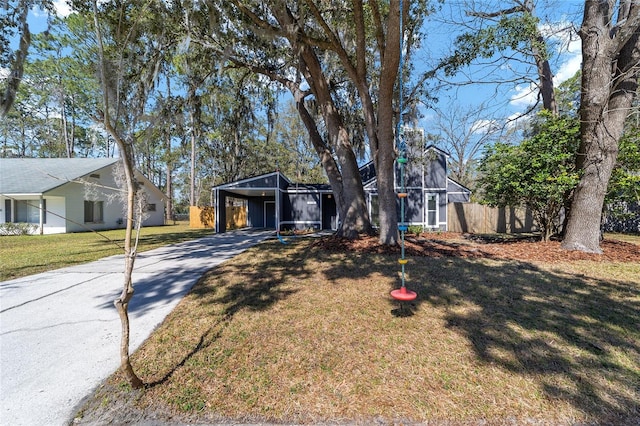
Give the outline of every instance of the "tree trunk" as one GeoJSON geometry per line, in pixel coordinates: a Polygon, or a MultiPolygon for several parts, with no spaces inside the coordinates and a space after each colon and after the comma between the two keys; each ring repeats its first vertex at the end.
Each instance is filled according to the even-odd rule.
{"type": "Polygon", "coordinates": [[[342,174],[343,194],[345,202],[341,211],[342,224],[337,234],[350,239],[354,239],[358,237],[360,233],[371,233],[372,231],[362,182],[354,153],[350,143],[345,143],[345,138],[348,142],[348,136],[346,129],[342,128],[339,132],[342,143],[339,143],[337,150],[338,160],[342,167],[342,174]]]}
{"type": "Polygon", "coordinates": [[[338,108],[333,101],[331,91],[319,61],[314,51],[307,44],[299,43],[294,20],[289,10],[273,10],[282,27],[292,31],[288,36],[289,40],[294,48],[299,52],[302,64],[301,68],[319,105],[329,136],[330,143],[335,152],[342,178],[342,197],[344,202],[339,213],[342,223],[337,235],[352,239],[357,238],[360,233],[371,233],[372,230],[361,178],[355,154],[338,108]]]}
{"type": "MultiPolygon", "coordinates": [[[[172,117],[164,117],[169,121],[166,123],[165,134],[166,139],[165,143],[166,173],[166,183],[165,194],[167,198],[165,217],[167,225],[173,221],[173,197],[172,178],[173,168],[171,138],[171,132],[172,124],[171,126],[172,117]]],[[[166,79],[167,91],[167,101],[170,106],[171,104],[171,79],[168,75],[166,79]]],[[[173,111],[172,107],[169,111],[173,111]]]]}
{"type": "MultiPolygon", "coordinates": [[[[398,223],[397,202],[394,173],[395,150],[393,101],[394,97],[394,89],[400,65],[401,38],[403,33],[401,26],[401,14],[406,15],[406,9],[400,12],[400,3],[396,0],[391,0],[387,24],[387,39],[385,44],[379,83],[380,91],[378,104],[377,143],[376,168],[378,191],[380,231],[379,239],[381,244],[392,245],[397,244],[399,240],[397,224],[398,223]]],[[[399,110],[396,119],[401,122],[403,113],[402,108],[403,101],[402,84],[399,84],[398,99],[399,110]]],[[[397,131],[401,130],[399,125],[397,131]]],[[[404,5],[408,7],[408,2],[404,5]]]]}
{"type": "MultiPolygon", "coordinates": [[[[334,93],[328,82],[317,54],[327,48],[316,49],[312,36],[308,37],[285,2],[267,2],[264,6],[270,8],[270,13],[278,22],[280,29],[289,42],[291,49],[298,58],[301,72],[315,97],[323,118],[329,142],[324,144],[324,138],[318,138],[310,132],[311,139],[329,178],[336,200],[336,205],[342,223],[337,234],[349,238],[356,238],[361,233],[371,233],[372,229],[369,217],[365,195],[355,153],[351,143],[349,133],[345,127],[341,114],[332,97],[334,93]]],[[[271,23],[261,19],[246,6],[245,2],[236,0],[232,3],[250,20],[259,28],[264,29],[267,35],[273,30],[271,23]]],[[[266,69],[260,72],[274,80],[281,82],[295,95],[296,89],[284,81],[289,77],[278,77],[271,71],[266,69]]],[[[305,2],[313,14],[322,15],[313,2],[305,2]]],[[[308,117],[301,115],[303,121],[309,131],[308,117]]],[[[296,99],[300,113],[302,99],[296,99]]],[[[257,67],[250,65],[247,67],[256,71],[257,67]]],[[[315,128],[315,120],[313,120],[311,127],[315,128]]],[[[328,38],[335,39],[334,34],[328,38]]]]}
{"type": "Polygon", "coordinates": [[[134,293],[134,288],[132,282],[132,276],[135,262],[136,252],[132,245],[132,237],[133,233],[136,195],[137,190],[135,181],[133,161],[132,147],[125,143],[120,139],[116,139],[122,143],[119,144],[123,157],[123,167],[126,179],[127,195],[127,217],[124,243],[125,265],[123,290],[119,298],[113,302],[118,312],[121,322],[122,335],[120,348],[121,368],[133,388],[136,389],[143,387],[143,381],[136,375],[130,362],[129,346],[130,338],[130,325],[128,313],[128,305],[134,293]]]}
{"type": "Polygon", "coordinates": [[[122,330],[120,349],[121,369],[130,384],[134,389],[141,388],[143,384],[142,380],[136,375],[130,361],[129,346],[130,340],[129,329],[128,304],[134,292],[132,281],[132,276],[136,253],[132,248],[133,218],[135,211],[136,184],[134,173],[134,160],[133,145],[126,142],[120,135],[112,123],[109,111],[110,104],[105,62],[104,48],[98,18],[97,0],[93,0],[93,11],[94,25],[99,48],[99,70],[103,96],[103,123],[107,131],[115,140],[121,152],[124,173],[127,192],[127,217],[124,243],[125,265],[123,290],[120,296],[114,303],[120,317],[122,330]]]}
{"type": "MultiPolygon", "coordinates": [[[[75,157],[75,149],[76,127],[76,119],[75,114],[72,114],[71,119],[70,140],[71,150],[70,148],[71,156],[71,157],[75,157]]],[[[72,97],[72,111],[76,111],[75,104],[75,99],[76,98],[72,97]]]]}
{"type": "Polygon", "coordinates": [[[191,153],[190,168],[190,206],[196,206],[195,191],[195,182],[196,160],[196,145],[195,122],[195,113],[193,105],[190,114],[190,124],[191,128],[190,133],[191,153]]]}
{"type": "Polygon", "coordinates": [[[608,131],[619,132],[623,129],[615,130],[613,126],[607,126],[602,121],[596,126],[582,125],[592,128],[581,135],[582,139],[579,155],[583,157],[584,163],[582,169],[583,175],[574,192],[570,214],[562,247],[569,250],[576,250],[593,253],[603,253],[599,246],[601,237],[600,227],[602,211],[608,183],[617,155],[617,138],[608,133],[608,131]],[[588,134],[589,130],[595,133],[588,134]]]}
{"type": "MultiPolygon", "coordinates": [[[[403,12],[400,11],[400,1],[390,0],[388,19],[384,28],[375,2],[370,2],[373,11],[381,68],[379,79],[379,92],[377,96],[377,111],[370,93],[370,84],[367,72],[367,57],[370,49],[367,45],[365,16],[363,0],[353,2],[353,18],[355,30],[355,60],[336,42],[335,49],[342,64],[357,88],[362,107],[371,155],[376,170],[379,208],[379,239],[382,244],[393,245],[398,244],[397,211],[397,202],[394,181],[395,142],[393,133],[394,121],[393,105],[395,100],[394,91],[400,63],[400,45],[401,35],[400,14],[406,16],[410,3],[405,1],[403,12]]],[[[397,119],[401,118],[402,111],[400,111],[397,119]]]]}
{"type": "Polygon", "coordinates": [[[134,288],[132,282],[132,276],[136,254],[131,245],[133,226],[133,215],[135,203],[135,189],[133,189],[134,182],[130,179],[132,175],[131,171],[126,171],[130,166],[127,165],[125,160],[125,170],[127,186],[127,217],[125,238],[124,243],[125,261],[124,284],[122,293],[114,302],[121,321],[121,327],[122,333],[121,337],[120,350],[121,369],[130,384],[135,389],[140,389],[143,385],[142,380],[138,377],[134,371],[130,361],[129,347],[130,337],[130,323],[128,313],[128,305],[134,293],[134,288]]]}
{"type": "Polygon", "coordinates": [[[72,158],[74,149],[73,142],[70,136],[69,132],[66,107],[64,89],[61,89],[60,100],[60,105],[61,115],[60,120],[61,130],[63,135],[63,139],[65,143],[65,150],[67,158],[72,158]]]}
{"type": "MultiPolygon", "coordinates": [[[[554,116],[558,116],[558,108],[555,95],[553,80],[553,76],[547,56],[547,53],[543,50],[547,47],[543,35],[538,31],[535,38],[532,41],[532,53],[536,63],[540,87],[540,93],[543,103],[543,108],[551,112],[554,116]]],[[[535,16],[535,6],[533,0],[527,0],[525,8],[531,16],[535,16]]]]}
{"type": "Polygon", "coordinates": [[[640,4],[624,2],[619,7],[618,24],[614,25],[610,17],[617,15],[610,11],[607,2],[588,0],[585,5],[584,19],[580,32],[582,40],[583,66],[580,116],[581,120],[580,134],[581,140],[577,158],[577,168],[582,171],[582,176],[574,194],[565,236],[561,246],[565,249],[596,253],[600,253],[600,234],[601,218],[607,187],[618,153],[618,142],[624,130],[624,122],[638,88],[638,77],[637,66],[640,60],[640,49],[638,34],[640,23],[640,4]]]}
{"type": "Polygon", "coordinates": [[[171,140],[170,133],[167,133],[167,154],[166,179],[166,195],[167,199],[165,216],[166,220],[166,223],[171,223],[173,220],[173,198],[172,177],[173,167],[172,169],[171,150],[171,140]]]}
{"type": "Polygon", "coordinates": [[[344,191],[342,183],[342,176],[335,161],[317,128],[315,121],[305,106],[302,93],[298,90],[290,87],[291,91],[294,96],[298,113],[310,137],[310,139],[326,173],[333,192],[337,210],[341,215],[345,208],[344,191]]]}

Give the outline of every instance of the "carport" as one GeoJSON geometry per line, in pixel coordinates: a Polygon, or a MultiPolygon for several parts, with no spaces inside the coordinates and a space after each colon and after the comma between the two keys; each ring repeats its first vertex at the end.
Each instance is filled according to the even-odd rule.
{"type": "Polygon", "coordinates": [[[215,232],[226,232],[226,207],[228,198],[239,198],[247,201],[247,226],[253,228],[265,228],[279,231],[295,229],[337,229],[338,220],[336,206],[330,186],[321,184],[303,184],[293,183],[280,172],[274,172],[221,185],[212,188],[215,214],[215,232]]]}

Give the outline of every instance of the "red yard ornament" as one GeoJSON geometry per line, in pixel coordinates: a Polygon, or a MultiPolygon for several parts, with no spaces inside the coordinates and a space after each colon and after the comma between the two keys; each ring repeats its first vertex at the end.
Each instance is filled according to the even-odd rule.
{"type": "Polygon", "coordinates": [[[390,292],[391,296],[395,299],[402,302],[415,300],[417,296],[417,293],[413,291],[409,290],[407,290],[404,286],[390,292]]]}

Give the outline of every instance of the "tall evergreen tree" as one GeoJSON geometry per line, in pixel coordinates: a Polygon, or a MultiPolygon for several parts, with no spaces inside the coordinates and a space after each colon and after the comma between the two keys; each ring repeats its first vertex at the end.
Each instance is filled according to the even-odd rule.
{"type": "Polygon", "coordinates": [[[0,118],[5,118],[15,100],[23,75],[24,67],[31,41],[31,33],[27,19],[29,11],[36,7],[38,7],[52,15],[54,14],[53,4],[52,0],[14,0],[3,2],[1,8],[3,12],[0,16],[0,58],[0,69],[8,68],[9,72],[5,79],[0,79],[0,118]],[[15,36],[19,39],[18,49],[14,51],[10,48],[11,38],[15,36]]]}

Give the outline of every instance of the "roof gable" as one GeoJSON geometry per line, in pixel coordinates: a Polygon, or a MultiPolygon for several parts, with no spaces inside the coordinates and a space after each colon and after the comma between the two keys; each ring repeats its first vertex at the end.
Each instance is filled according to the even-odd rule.
{"type": "Polygon", "coordinates": [[[9,159],[0,159],[0,194],[41,194],[78,179],[100,169],[116,163],[120,159],[114,158],[13,158],[9,159]]]}
{"type": "Polygon", "coordinates": [[[465,186],[454,180],[448,177],[447,180],[447,190],[450,192],[459,191],[457,192],[471,193],[471,190],[465,186]]]}
{"type": "MultiPolygon", "coordinates": [[[[377,179],[375,167],[373,161],[371,161],[358,168],[363,184],[364,188],[371,187],[375,187],[377,179]]],[[[423,153],[430,151],[434,152],[438,155],[444,157],[443,161],[450,156],[447,152],[441,149],[434,145],[429,145],[424,149],[423,153]]]]}
{"type": "Polygon", "coordinates": [[[285,188],[292,184],[283,174],[278,171],[274,172],[235,181],[214,187],[214,189],[253,189],[268,188],[272,189],[278,187],[285,188]]]}
{"type": "Polygon", "coordinates": [[[450,157],[450,154],[447,152],[432,144],[430,144],[425,148],[424,152],[431,150],[435,151],[440,154],[446,157],[450,157]]]}

